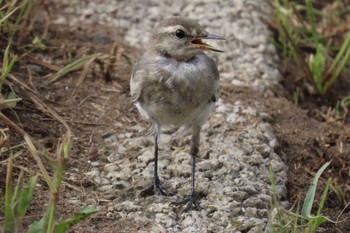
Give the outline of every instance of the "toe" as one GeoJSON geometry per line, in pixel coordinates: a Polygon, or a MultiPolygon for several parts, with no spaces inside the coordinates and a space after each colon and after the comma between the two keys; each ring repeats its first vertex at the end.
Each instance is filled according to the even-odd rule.
{"type": "Polygon", "coordinates": [[[185,208],[181,211],[182,213],[187,212],[190,210],[194,210],[199,211],[201,208],[197,199],[194,195],[190,195],[189,198],[184,199],[180,201],[172,202],[171,204],[178,206],[183,205],[185,205],[185,208]]]}
{"type": "Polygon", "coordinates": [[[198,211],[200,210],[200,206],[196,198],[190,198],[188,202],[187,203],[186,207],[183,211],[183,212],[187,212],[192,209],[198,211]]]}
{"type": "Polygon", "coordinates": [[[143,197],[151,196],[155,194],[154,190],[153,185],[145,189],[140,192],[140,196],[143,197]]]}

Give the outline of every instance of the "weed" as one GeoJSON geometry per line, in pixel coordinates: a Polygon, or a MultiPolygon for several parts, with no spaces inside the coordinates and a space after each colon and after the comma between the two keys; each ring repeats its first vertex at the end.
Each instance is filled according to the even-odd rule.
{"type": "MultiPolygon", "coordinates": [[[[0,141],[0,155],[5,154],[8,158],[0,162],[0,165],[6,164],[7,168],[6,178],[5,193],[4,197],[0,197],[0,211],[4,213],[4,224],[0,228],[0,232],[10,233],[15,232],[24,232],[22,224],[31,201],[39,178],[45,182],[50,191],[50,195],[45,215],[37,222],[29,223],[29,228],[27,232],[32,233],[37,232],[58,233],[67,231],[75,224],[86,218],[97,211],[95,207],[86,207],[72,217],[67,219],[59,219],[57,215],[57,206],[61,190],[61,185],[65,172],[65,168],[70,156],[71,138],[71,130],[67,124],[54,110],[50,108],[35,95],[36,98],[31,99],[36,106],[65,127],[66,132],[58,144],[54,159],[49,164],[52,166],[48,169],[42,155],[46,152],[39,152],[30,136],[0,111],[0,116],[1,122],[7,125],[11,128],[19,135],[23,137],[25,143],[9,147],[9,140],[4,130],[1,130],[0,141]],[[29,177],[24,177],[24,172],[29,170],[20,168],[19,177],[15,177],[14,168],[16,158],[21,156],[28,153],[36,163],[39,169],[38,172],[30,171],[29,177]]],[[[0,0],[0,104],[0,108],[14,107],[17,102],[21,100],[12,90],[12,88],[4,88],[11,79],[13,85],[18,85],[18,90],[24,90],[28,92],[26,96],[34,96],[25,84],[15,78],[12,72],[15,68],[16,63],[29,54],[36,48],[45,48],[40,38],[36,37],[32,40],[30,45],[18,45],[21,37],[19,34],[24,33],[22,25],[30,10],[33,2],[28,0],[16,0],[6,1],[0,0]]],[[[69,64],[57,73],[52,81],[54,81],[67,73],[79,68],[95,57],[91,56],[86,56],[70,64],[69,64]]]]}
{"type": "MultiPolygon", "coordinates": [[[[13,172],[13,156],[10,156],[8,163],[7,170],[5,193],[5,216],[4,233],[20,232],[21,231],[23,219],[29,206],[30,201],[32,198],[34,189],[38,178],[38,174],[32,175],[28,180],[27,184],[24,184],[23,177],[23,171],[20,172],[15,189],[16,190],[12,190],[12,186],[13,180],[12,176],[13,172]]],[[[22,154],[22,151],[18,152],[22,154]]]]}
{"type": "Polygon", "coordinates": [[[93,61],[97,56],[98,58],[99,54],[96,54],[92,55],[84,56],[73,62],[67,65],[55,74],[52,76],[48,82],[48,84],[56,81],[68,73],[72,71],[77,70],[81,68],[90,61],[93,61]]]}
{"type": "MultiPolygon", "coordinates": [[[[305,72],[306,82],[312,82],[319,95],[324,96],[329,92],[329,90],[340,77],[344,70],[348,68],[348,62],[350,59],[350,31],[345,33],[342,39],[338,34],[333,32],[328,34],[321,33],[327,31],[323,26],[333,27],[328,24],[335,23],[335,28],[344,28],[340,26],[346,26],[346,22],[341,25],[340,17],[336,20],[322,11],[315,9],[312,0],[305,0],[303,4],[298,1],[276,0],[269,1],[273,7],[275,14],[274,26],[278,33],[278,37],[275,43],[280,50],[286,65],[292,60],[296,62],[299,68],[305,72]]],[[[340,9],[343,3],[340,1],[335,1],[340,9]]]]}
{"type": "Polygon", "coordinates": [[[338,200],[342,207],[345,207],[347,203],[347,200],[346,200],[344,192],[340,185],[338,183],[336,179],[331,186],[331,188],[335,194],[338,200]]]}
{"type": "MultiPolygon", "coordinates": [[[[59,143],[56,152],[56,159],[52,169],[55,172],[52,178],[45,167],[41,158],[30,137],[14,123],[0,112],[0,119],[8,124],[23,136],[29,151],[33,158],[37,163],[41,174],[50,190],[50,199],[46,213],[41,220],[30,224],[28,232],[30,233],[39,232],[45,232],[49,233],[64,232],[75,224],[91,215],[98,210],[93,206],[82,209],[80,212],[69,219],[57,221],[56,216],[56,212],[60,189],[61,184],[64,174],[66,164],[69,158],[70,150],[70,141],[71,135],[69,127],[61,143],[59,143]]],[[[13,176],[13,158],[20,155],[14,155],[9,157],[7,164],[7,169],[5,193],[5,217],[4,232],[22,232],[17,229],[21,229],[22,221],[25,215],[27,209],[32,198],[33,191],[37,182],[38,175],[34,175],[30,177],[27,185],[24,184],[23,179],[23,172],[21,172],[17,180],[17,184],[14,191],[12,190],[13,176]]],[[[17,153],[22,153],[22,150],[17,153]]],[[[60,121],[61,119],[57,116],[60,121]]]]}
{"type": "Polygon", "coordinates": [[[300,88],[297,88],[293,93],[294,104],[297,106],[298,106],[300,97],[300,88]]]}
{"type": "Polygon", "coordinates": [[[11,51],[14,36],[16,35],[18,31],[26,13],[29,9],[29,0],[21,1],[13,0],[4,2],[4,5],[2,5],[3,1],[0,0],[0,33],[6,37],[4,38],[0,38],[0,47],[3,43],[7,43],[5,51],[0,50],[0,55],[3,57],[0,66],[0,109],[4,107],[14,106],[18,102],[22,99],[18,98],[14,92],[11,92],[5,96],[3,92],[3,85],[8,75],[11,71],[14,65],[18,60],[18,56],[11,51]]]}
{"type": "Polygon", "coordinates": [[[311,233],[316,232],[317,228],[323,223],[327,221],[332,221],[326,217],[321,214],[328,192],[331,182],[330,177],[327,182],[320,200],[316,214],[312,214],[311,211],[314,203],[314,199],[316,192],[317,183],[319,178],[326,168],[329,166],[330,162],[328,162],[322,166],[316,174],[310,186],[303,203],[301,211],[300,212],[299,199],[297,202],[297,206],[295,212],[293,212],[293,207],[289,210],[285,210],[280,207],[279,202],[276,196],[275,187],[275,182],[271,166],[269,171],[270,175],[271,188],[272,194],[272,201],[271,205],[273,209],[273,214],[270,215],[269,220],[269,224],[271,232],[276,233],[291,233],[306,232],[311,233]]]}

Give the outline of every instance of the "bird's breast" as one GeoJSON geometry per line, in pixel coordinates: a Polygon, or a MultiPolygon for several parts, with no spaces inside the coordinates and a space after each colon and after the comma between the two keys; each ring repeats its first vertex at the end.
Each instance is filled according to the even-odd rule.
{"type": "Polygon", "coordinates": [[[160,60],[149,68],[149,77],[151,77],[143,87],[143,96],[142,101],[147,108],[147,111],[152,117],[165,124],[181,124],[192,120],[205,108],[212,105],[211,100],[213,95],[217,92],[218,86],[218,81],[215,71],[216,67],[212,67],[205,59],[197,58],[187,62],[177,62],[168,58],[160,60]]]}
{"type": "Polygon", "coordinates": [[[162,88],[163,92],[172,93],[172,99],[177,97],[183,99],[176,102],[200,102],[207,101],[216,91],[218,81],[215,72],[216,67],[212,67],[212,66],[205,57],[198,56],[187,62],[180,61],[170,58],[160,60],[154,69],[155,73],[154,76],[158,83],[155,83],[162,88]]]}

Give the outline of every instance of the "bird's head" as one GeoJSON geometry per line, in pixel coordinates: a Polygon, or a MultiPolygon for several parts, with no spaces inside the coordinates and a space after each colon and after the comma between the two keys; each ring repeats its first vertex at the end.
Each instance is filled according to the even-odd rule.
{"type": "Polygon", "coordinates": [[[203,40],[212,39],[220,40],[224,40],[224,38],[216,35],[210,34],[200,25],[195,21],[187,18],[179,17],[171,17],[161,22],[155,29],[151,35],[150,46],[160,53],[167,56],[172,57],[178,60],[188,60],[197,54],[203,52],[201,51],[209,50],[217,52],[224,52],[204,42],[203,40]]]}

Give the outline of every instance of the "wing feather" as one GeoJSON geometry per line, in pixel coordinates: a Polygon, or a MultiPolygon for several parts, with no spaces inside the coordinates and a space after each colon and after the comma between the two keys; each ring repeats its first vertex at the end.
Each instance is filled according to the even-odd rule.
{"type": "Polygon", "coordinates": [[[133,71],[130,81],[130,93],[132,102],[137,102],[140,98],[142,91],[142,86],[147,74],[146,70],[141,67],[140,64],[141,63],[137,63],[133,71]]]}

